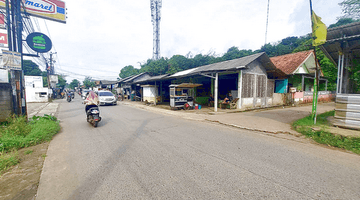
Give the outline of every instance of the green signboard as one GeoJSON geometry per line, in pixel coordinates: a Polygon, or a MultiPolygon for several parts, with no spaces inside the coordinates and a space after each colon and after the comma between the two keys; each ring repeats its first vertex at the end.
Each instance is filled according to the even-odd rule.
{"type": "Polygon", "coordinates": [[[26,39],[26,41],[29,47],[36,52],[43,53],[45,53],[51,50],[52,46],[52,43],[49,37],[42,33],[36,32],[29,34],[26,39]]]}

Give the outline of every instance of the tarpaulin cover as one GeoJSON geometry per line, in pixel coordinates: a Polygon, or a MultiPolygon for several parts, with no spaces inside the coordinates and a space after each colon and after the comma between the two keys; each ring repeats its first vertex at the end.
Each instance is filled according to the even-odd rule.
{"type": "Polygon", "coordinates": [[[99,101],[98,97],[93,91],[89,91],[89,93],[84,102],[85,102],[86,105],[99,105],[99,101]]]}

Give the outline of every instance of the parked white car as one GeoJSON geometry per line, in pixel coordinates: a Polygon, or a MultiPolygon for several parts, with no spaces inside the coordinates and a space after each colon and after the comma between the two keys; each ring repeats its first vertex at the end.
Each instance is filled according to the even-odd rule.
{"type": "Polygon", "coordinates": [[[98,91],[98,96],[100,103],[100,105],[117,105],[117,100],[113,93],[112,93],[109,91],[98,91]]]}

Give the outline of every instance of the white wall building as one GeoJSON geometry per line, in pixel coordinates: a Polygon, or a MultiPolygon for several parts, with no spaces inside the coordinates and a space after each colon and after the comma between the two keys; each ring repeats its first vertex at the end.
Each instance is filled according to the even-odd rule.
{"type": "Polygon", "coordinates": [[[26,102],[30,102],[28,103],[35,102],[48,102],[48,88],[43,87],[43,80],[42,76],[24,76],[25,78],[25,82],[26,98],[26,102]]]}

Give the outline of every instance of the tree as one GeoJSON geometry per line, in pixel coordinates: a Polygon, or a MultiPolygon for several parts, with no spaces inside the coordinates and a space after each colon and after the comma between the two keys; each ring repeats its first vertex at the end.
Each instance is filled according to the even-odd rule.
{"type": "Polygon", "coordinates": [[[130,76],[139,74],[139,69],[134,68],[132,65],[128,65],[121,69],[119,76],[119,77],[124,78],[125,78],[130,76]]]}
{"type": "Polygon", "coordinates": [[[80,83],[77,79],[73,79],[71,83],[69,85],[70,88],[73,89],[74,89],[76,86],[77,88],[80,83]]]}
{"type": "Polygon", "coordinates": [[[348,18],[359,19],[360,17],[360,0],[345,0],[338,4],[342,7],[342,11],[344,14],[345,15],[340,18],[348,18]]]}
{"type": "Polygon", "coordinates": [[[356,22],[360,21],[360,20],[355,20],[351,18],[342,18],[338,20],[337,23],[333,24],[332,24],[327,28],[332,28],[348,24],[355,22],[356,22]]]}
{"type": "Polygon", "coordinates": [[[173,57],[169,59],[168,64],[169,64],[169,68],[168,72],[169,74],[173,74],[180,71],[186,70],[192,68],[192,63],[191,59],[186,58],[185,56],[179,55],[174,55],[173,57]]]}
{"type": "Polygon", "coordinates": [[[64,80],[65,76],[63,75],[58,75],[58,87],[61,88],[65,88],[66,84],[67,84],[65,78],[64,80]]]}
{"type": "Polygon", "coordinates": [[[169,68],[168,65],[168,59],[163,57],[160,59],[156,60],[148,59],[147,63],[146,63],[142,65],[141,66],[140,72],[148,72],[153,75],[160,75],[165,74],[167,73],[169,68]]]}
{"type": "Polygon", "coordinates": [[[202,54],[200,54],[196,55],[192,60],[194,68],[195,67],[197,67],[207,65],[212,63],[212,59],[214,58],[208,55],[203,56],[202,54]]]}
{"type": "Polygon", "coordinates": [[[42,71],[40,70],[38,65],[32,61],[30,60],[23,60],[24,75],[33,76],[40,76],[42,75],[42,71]]]}
{"type": "Polygon", "coordinates": [[[92,78],[90,77],[85,77],[84,81],[83,82],[83,86],[84,84],[85,88],[89,88],[94,87],[96,86],[94,82],[92,82],[92,78]]]}

